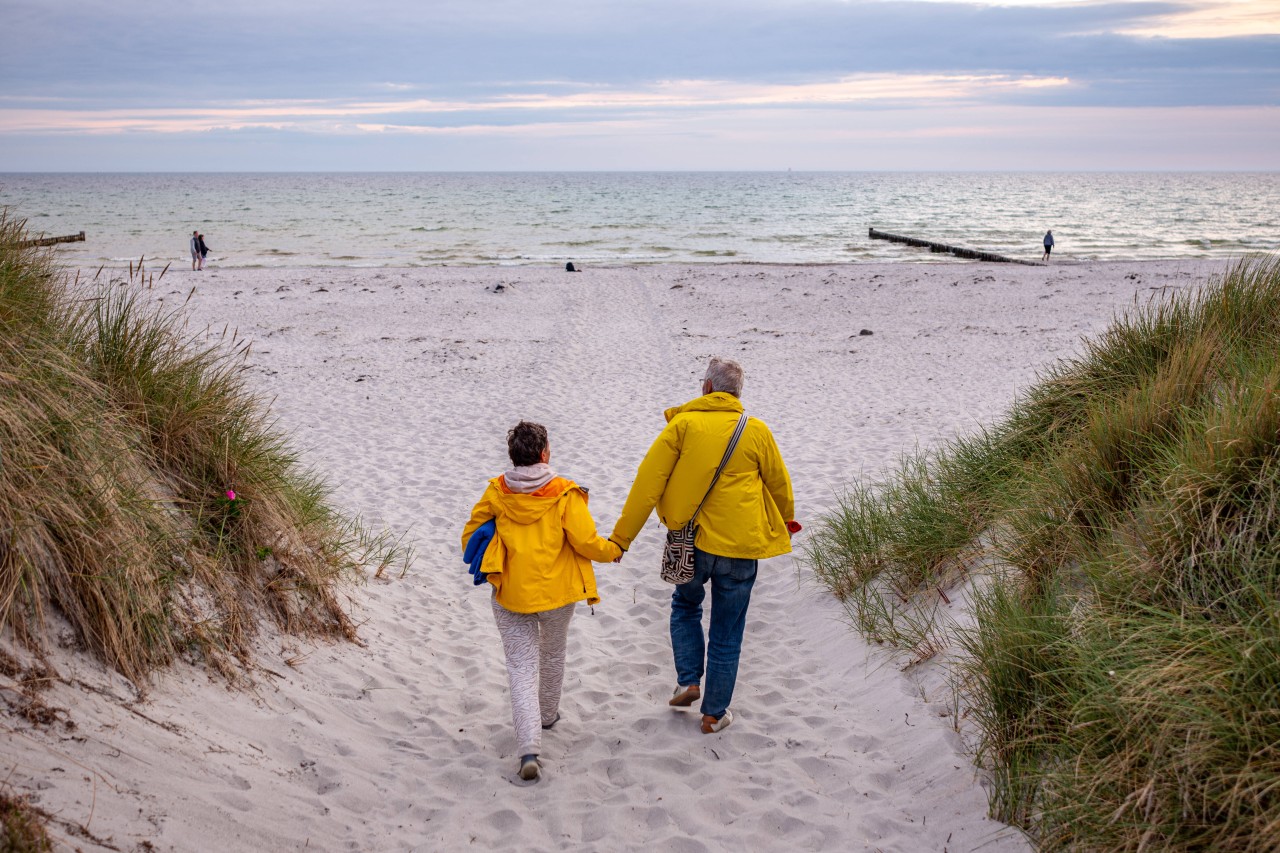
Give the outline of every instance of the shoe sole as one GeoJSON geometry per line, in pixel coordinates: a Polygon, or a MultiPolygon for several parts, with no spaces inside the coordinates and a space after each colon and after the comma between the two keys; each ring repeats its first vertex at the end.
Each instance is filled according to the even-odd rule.
{"type": "Polygon", "coordinates": [[[678,692],[673,695],[668,704],[673,707],[688,707],[700,699],[700,688],[696,687],[692,687],[678,692]]]}

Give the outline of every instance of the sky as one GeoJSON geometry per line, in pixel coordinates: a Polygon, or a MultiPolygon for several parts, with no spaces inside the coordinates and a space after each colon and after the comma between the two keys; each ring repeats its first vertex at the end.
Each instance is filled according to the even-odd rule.
{"type": "Polygon", "coordinates": [[[1155,2],[966,2],[907,0],[229,0],[184,5],[151,0],[0,0],[0,171],[907,170],[1280,170],[1280,0],[1159,0],[1155,2]]]}

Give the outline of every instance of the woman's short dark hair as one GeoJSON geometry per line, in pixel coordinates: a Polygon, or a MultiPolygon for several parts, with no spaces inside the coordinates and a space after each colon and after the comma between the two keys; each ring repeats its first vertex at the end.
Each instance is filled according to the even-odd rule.
{"type": "Polygon", "coordinates": [[[548,433],[543,425],[531,422],[521,421],[509,431],[507,438],[510,458],[514,466],[526,466],[536,464],[542,461],[542,455],[548,444],[548,433]]]}

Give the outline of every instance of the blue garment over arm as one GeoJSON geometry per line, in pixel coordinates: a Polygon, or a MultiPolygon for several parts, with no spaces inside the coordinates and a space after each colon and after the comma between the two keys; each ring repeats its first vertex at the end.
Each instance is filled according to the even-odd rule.
{"type": "Polygon", "coordinates": [[[469,564],[469,570],[473,577],[473,585],[480,585],[487,582],[487,574],[481,570],[485,553],[490,542],[496,534],[496,525],[494,519],[490,519],[476,529],[468,541],[463,553],[463,561],[469,564]]]}

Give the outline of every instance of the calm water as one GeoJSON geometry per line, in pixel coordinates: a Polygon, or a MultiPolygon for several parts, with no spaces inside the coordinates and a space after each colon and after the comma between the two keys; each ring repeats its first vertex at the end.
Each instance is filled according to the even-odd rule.
{"type": "Polygon", "coordinates": [[[868,227],[1022,257],[1039,258],[1042,233],[1052,227],[1058,243],[1054,254],[1073,259],[1137,259],[1224,256],[1280,249],[1280,173],[344,173],[218,174],[0,174],[0,204],[27,219],[31,231],[60,236],[86,230],[88,242],[59,247],[59,257],[78,265],[146,258],[189,263],[186,239],[194,228],[203,231],[217,266],[508,264],[694,262],[834,262],[951,259],[867,237],[868,227]]]}

